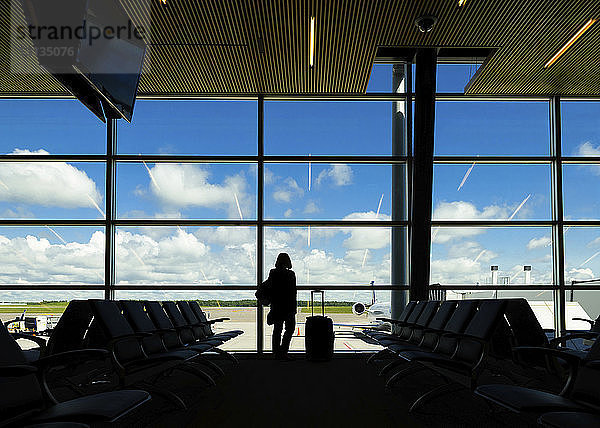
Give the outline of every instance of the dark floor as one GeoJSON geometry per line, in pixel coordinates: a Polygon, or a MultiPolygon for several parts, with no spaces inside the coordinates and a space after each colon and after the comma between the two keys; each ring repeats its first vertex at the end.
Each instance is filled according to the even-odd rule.
{"type": "Polygon", "coordinates": [[[384,389],[384,379],[377,376],[377,369],[382,364],[366,365],[367,354],[336,357],[333,361],[322,363],[309,363],[300,356],[295,361],[283,362],[247,356],[236,367],[228,362],[221,362],[227,374],[217,380],[217,387],[204,387],[195,377],[178,372],[164,381],[164,386],[177,391],[190,408],[186,411],[178,410],[162,399],[154,399],[121,421],[120,426],[154,427],[345,427],[367,426],[372,427],[519,427],[528,426],[511,413],[494,411],[464,387],[431,401],[419,411],[412,414],[408,412],[409,405],[417,396],[442,383],[439,378],[426,370],[408,377],[390,391],[384,389]]]}

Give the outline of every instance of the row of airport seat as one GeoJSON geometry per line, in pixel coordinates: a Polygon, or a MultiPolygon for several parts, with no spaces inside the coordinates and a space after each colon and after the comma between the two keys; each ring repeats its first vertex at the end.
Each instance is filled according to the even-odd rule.
{"type": "MultiPolygon", "coordinates": [[[[388,355],[395,357],[380,370],[380,376],[392,372],[386,383],[389,387],[402,378],[426,368],[433,368],[446,379],[447,383],[419,397],[411,406],[411,412],[441,392],[452,390],[454,382],[442,375],[444,370],[463,376],[475,394],[521,415],[538,418],[538,423],[550,427],[566,427],[570,426],[593,427],[600,426],[600,341],[596,341],[587,352],[574,351],[558,346],[574,338],[596,339],[597,333],[581,333],[548,341],[526,299],[491,299],[487,300],[434,301],[410,302],[397,320],[381,319],[395,325],[394,334],[375,330],[363,332],[369,339],[382,345],[384,349],[368,358],[369,364],[388,355]],[[559,393],[551,393],[513,384],[478,385],[478,380],[483,371],[492,367],[490,363],[493,359],[524,368],[533,377],[540,369],[559,377],[565,370],[568,376],[559,393]],[[411,362],[418,363],[417,367],[403,364],[411,362]]],[[[511,370],[505,370],[506,379],[510,379],[511,370]]]]}
{"type": "Polygon", "coordinates": [[[90,299],[71,301],[46,345],[33,352],[22,351],[14,338],[30,338],[41,344],[38,339],[19,334],[11,336],[3,325],[0,332],[0,409],[0,426],[23,426],[27,424],[71,424],[76,428],[92,422],[110,422],[118,419],[154,396],[162,396],[185,410],[186,404],[175,391],[156,385],[159,379],[178,370],[196,376],[209,386],[216,385],[215,378],[225,373],[219,362],[222,357],[236,364],[238,359],[218,347],[243,333],[240,329],[215,333],[211,328],[215,323],[229,320],[225,318],[208,320],[197,302],[115,301],[90,299]],[[70,378],[64,384],[80,394],[86,392],[86,387],[108,382],[115,374],[119,380],[108,391],[80,397],[59,403],[48,384],[48,374],[55,368],[77,376],[77,385],[70,378]],[[82,376],[75,367],[93,360],[108,364],[100,364],[82,376]],[[206,358],[207,354],[212,354],[219,358],[206,358]]]}

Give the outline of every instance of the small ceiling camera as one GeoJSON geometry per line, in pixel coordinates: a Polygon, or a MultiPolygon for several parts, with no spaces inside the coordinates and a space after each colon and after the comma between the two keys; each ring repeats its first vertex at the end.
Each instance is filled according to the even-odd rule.
{"type": "Polygon", "coordinates": [[[434,26],[437,22],[437,17],[428,15],[424,16],[420,16],[415,20],[415,24],[421,32],[426,33],[430,32],[433,28],[434,26]]]}

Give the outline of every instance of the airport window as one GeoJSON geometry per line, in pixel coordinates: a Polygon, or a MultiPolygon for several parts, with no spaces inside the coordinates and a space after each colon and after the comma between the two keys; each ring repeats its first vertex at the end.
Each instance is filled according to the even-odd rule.
{"type": "Polygon", "coordinates": [[[564,209],[565,219],[576,220],[596,220],[600,218],[600,164],[565,164],[563,167],[563,187],[564,209]],[[583,187],[582,183],[587,183],[583,187]]]}
{"type": "Polygon", "coordinates": [[[82,107],[80,102],[76,100],[49,100],[5,99],[0,102],[0,129],[2,129],[2,137],[0,145],[0,150],[3,154],[24,155],[52,155],[75,154],[98,155],[106,153],[106,126],[82,107]]]}
{"type": "Polygon", "coordinates": [[[432,228],[431,282],[443,284],[480,285],[547,285],[553,283],[551,254],[552,250],[551,231],[549,227],[475,227],[445,226],[432,228]]]}
{"type": "Polygon", "coordinates": [[[548,102],[473,101],[440,101],[436,103],[435,154],[447,156],[456,155],[483,156],[487,155],[502,156],[548,156],[550,151],[548,102]]]}
{"type": "Polygon", "coordinates": [[[591,157],[600,157],[600,102],[582,101],[561,101],[562,131],[562,156],[591,157]]]}
{"type": "MultiPolygon", "coordinates": [[[[345,102],[335,101],[266,101],[265,106],[265,155],[299,155],[304,156],[313,155],[370,156],[383,156],[392,154],[392,102],[364,101],[345,102]]],[[[404,101],[397,102],[404,105],[404,101]]]]}
{"type": "Polygon", "coordinates": [[[118,153],[123,154],[189,155],[240,156],[257,155],[257,101],[185,100],[170,101],[166,100],[138,100],[135,105],[135,118],[132,124],[119,123],[118,153]]]}
{"type": "Polygon", "coordinates": [[[551,220],[550,165],[540,164],[533,165],[513,164],[493,164],[479,163],[475,162],[464,164],[435,164],[434,172],[433,209],[432,216],[433,220],[464,220],[497,221],[522,220],[551,220]]]}
{"type": "Polygon", "coordinates": [[[0,162],[0,217],[7,219],[105,219],[105,165],[101,163],[59,161],[55,162],[12,162],[0,162]]]}
{"type": "Polygon", "coordinates": [[[256,231],[254,227],[219,226],[211,227],[206,226],[196,227],[184,225],[180,226],[157,226],[150,223],[146,226],[132,227],[118,227],[116,231],[116,284],[190,284],[219,286],[233,284],[251,286],[256,285],[256,231]]]}
{"type": "Polygon", "coordinates": [[[134,162],[117,164],[117,214],[118,218],[157,219],[177,218],[208,219],[256,219],[256,201],[257,171],[256,164],[236,163],[232,164],[224,163],[213,164],[203,163],[134,162]]]}
{"type": "Polygon", "coordinates": [[[385,220],[391,218],[391,174],[393,168],[400,168],[402,174],[406,174],[404,164],[397,165],[326,163],[270,163],[265,165],[265,219],[288,219],[353,220],[385,220]]]}
{"type": "MultiPolygon", "coordinates": [[[[215,314],[225,314],[253,331],[250,342],[227,344],[232,349],[254,349],[261,331],[268,350],[270,329],[258,327],[256,307],[250,305],[257,282],[266,277],[279,251],[291,253],[303,303],[310,288],[326,288],[326,299],[341,307],[329,309],[336,322],[355,324],[366,317],[352,314],[351,303],[371,303],[371,281],[380,301],[388,302],[392,280],[392,249],[395,238],[405,243],[407,194],[398,204],[392,198],[393,182],[407,181],[408,147],[404,127],[394,127],[394,116],[403,125],[409,100],[402,92],[383,102],[370,93],[353,99],[312,101],[287,99],[245,100],[138,100],[133,124],[118,123],[117,154],[107,155],[107,129],[72,100],[3,100],[0,122],[15,123],[5,140],[4,157],[0,162],[0,249],[3,262],[3,301],[72,299],[81,296],[129,298],[199,299],[215,314]],[[56,159],[12,160],[10,155],[61,155],[56,159]],[[116,172],[111,188],[106,188],[106,171],[116,172]],[[105,243],[109,241],[112,258],[107,266],[105,243]],[[264,154],[258,139],[261,125],[264,130],[264,154]],[[264,109],[264,123],[259,123],[261,105],[264,109]],[[256,273],[261,257],[262,279],[256,273]],[[36,111],[34,122],[23,120],[36,111]],[[75,137],[86,134],[86,145],[75,137]],[[108,200],[116,202],[110,212],[108,200]],[[52,290],[56,285],[69,291],[52,290]]],[[[552,313],[538,316],[545,328],[552,328],[554,288],[564,287],[568,318],[577,310],[595,318],[599,307],[594,301],[596,283],[575,284],[571,300],[570,281],[592,280],[600,269],[594,234],[600,227],[594,184],[600,162],[578,158],[597,156],[595,111],[600,103],[583,100],[561,102],[562,157],[552,156],[550,100],[525,101],[460,99],[439,93],[437,101],[431,266],[431,283],[446,286],[446,298],[524,297],[552,313]],[[556,277],[556,227],[564,232],[564,278],[556,277]],[[562,182],[554,184],[553,164],[562,168],[562,182]],[[553,185],[562,188],[563,202],[554,201],[553,185]],[[564,220],[560,220],[555,208],[562,206],[564,220]]],[[[374,69],[369,92],[387,92],[393,66],[381,64],[374,69]]],[[[565,319],[566,329],[584,329],[573,320],[565,319]]],[[[465,68],[445,66],[447,78],[465,68]]],[[[438,92],[445,85],[441,65],[438,92]]]]}
{"type": "Polygon", "coordinates": [[[368,287],[373,280],[376,285],[389,285],[391,281],[390,274],[390,251],[392,227],[313,227],[271,227],[265,228],[264,238],[265,242],[264,273],[266,279],[278,255],[285,248],[289,252],[295,271],[298,285],[350,285],[368,287]]]}
{"type": "Polygon", "coordinates": [[[3,267],[0,276],[0,284],[72,284],[74,289],[83,284],[104,284],[104,256],[105,238],[104,229],[100,227],[70,226],[57,226],[51,224],[42,226],[0,226],[0,256],[3,267]]]}
{"type": "Polygon", "coordinates": [[[462,64],[444,63],[442,64],[438,64],[437,71],[437,84],[436,91],[439,93],[463,93],[468,83],[473,77],[481,65],[480,63],[468,63],[462,64]]]}

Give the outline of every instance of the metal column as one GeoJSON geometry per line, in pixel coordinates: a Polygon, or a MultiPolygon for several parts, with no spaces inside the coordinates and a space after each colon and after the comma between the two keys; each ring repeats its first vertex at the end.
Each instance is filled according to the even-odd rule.
{"type": "MultiPolygon", "coordinates": [[[[264,231],[263,227],[264,209],[264,97],[259,95],[258,102],[258,153],[257,176],[257,224],[256,275],[257,287],[262,283],[264,258],[264,231]]],[[[264,345],[263,305],[257,302],[257,354],[262,356],[264,345]]]]}
{"type": "MultiPolygon", "coordinates": [[[[408,285],[407,259],[408,239],[408,228],[401,227],[392,227],[391,268],[391,285],[408,285]]],[[[407,109],[410,105],[408,96],[403,101],[392,101],[392,156],[407,156],[408,152],[407,123],[407,109]]],[[[407,200],[408,190],[406,165],[394,163],[392,167],[392,221],[398,221],[405,220],[407,216],[407,200]]],[[[394,93],[404,93],[407,87],[407,71],[411,64],[393,64],[393,85],[392,89],[394,93]]],[[[406,290],[391,290],[391,317],[396,320],[407,304],[408,296],[406,290]]]]}
{"type": "Polygon", "coordinates": [[[560,97],[555,96],[550,98],[551,149],[551,155],[553,156],[552,167],[552,213],[554,223],[552,227],[553,279],[554,284],[558,285],[559,289],[554,291],[554,323],[557,336],[563,335],[566,331],[565,294],[564,251],[563,201],[562,178],[561,122],[560,101],[560,97]]]}
{"type": "Polygon", "coordinates": [[[115,202],[114,194],[115,170],[114,156],[116,151],[117,131],[117,119],[109,119],[107,123],[107,143],[106,178],[105,196],[106,200],[105,229],[105,280],[104,295],[105,299],[114,299],[114,290],[113,288],[115,276],[114,265],[114,243],[115,231],[113,223],[115,202]]]}
{"type": "Polygon", "coordinates": [[[410,255],[410,300],[428,300],[428,295],[430,268],[432,199],[435,111],[436,70],[437,62],[437,50],[433,48],[422,48],[417,50],[416,59],[414,137],[414,156],[412,176],[412,203],[410,255]]]}

